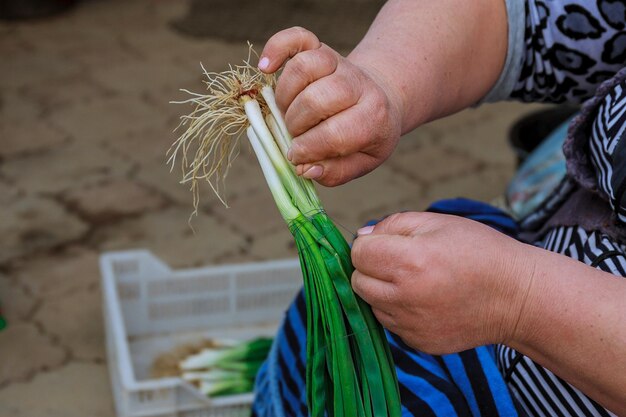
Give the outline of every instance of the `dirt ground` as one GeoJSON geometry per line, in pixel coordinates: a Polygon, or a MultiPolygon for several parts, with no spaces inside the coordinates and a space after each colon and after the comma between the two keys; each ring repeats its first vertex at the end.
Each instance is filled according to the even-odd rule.
{"type": "MultiPolygon", "coordinates": [[[[260,41],[282,25],[324,23],[320,9],[303,7],[279,22],[260,19],[247,35],[245,24],[233,31],[232,10],[216,0],[213,19],[206,24],[207,31],[191,30],[207,12],[194,13],[188,1],[88,0],[63,15],[27,22],[0,22],[0,264],[0,301],[10,325],[0,333],[0,417],[109,417],[114,415],[105,352],[98,257],[103,251],[148,248],[175,268],[295,257],[290,235],[278,214],[253,156],[246,148],[230,173],[227,196],[231,209],[224,208],[205,186],[194,234],[186,223],[191,209],[191,194],[165,166],[165,153],[173,139],[179,115],[188,110],[167,102],[184,97],[178,88],[201,89],[199,61],[210,70],[221,70],[230,62],[238,62],[246,55],[245,37],[260,41]],[[188,22],[188,31],[180,30],[188,22]]],[[[340,188],[319,190],[328,212],[348,231],[353,231],[366,220],[400,210],[421,209],[435,199],[462,195],[488,201],[501,194],[514,169],[514,157],[505,138],[512,122],[535,107],[512,103],[482,106],[422,127],[406,136],[391,159],[373,173],[340,188]]],[[[364,8],[362,16],[341,15],[341,25],[324,40],[345,49],[363,33],[372,10],[364,8]]]]}
{"type": "Polygon", "coordinates": [[[210,1],[192,0],[186,15],[172,21],[172,26],[181,33],[195,37],[215,37],[226,40],[243,42],[248,41],[261,44],[271,37],[277,30],[293,26],[303,26],[317,34],[320,39],[331,47],[349,50],[356,45],[366,32],[370,24],[385,1],[381,0],[281,0],[271,1],[271,13],[267,12],[268,2],[249,0],[214,0],[210,1]]]}

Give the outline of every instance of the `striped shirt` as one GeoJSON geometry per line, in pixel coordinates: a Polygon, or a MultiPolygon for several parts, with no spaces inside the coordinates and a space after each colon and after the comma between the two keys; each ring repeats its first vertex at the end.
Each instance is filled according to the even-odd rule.
{"type": "MultiPolygon", "coordinates": [[[[548,370],[535,363],[529,358],[506,346],[496,346],[498,364],[511,391],[529,416],[614,416],[611,412],[605,409],[583,393],[548,370]]],[[[626,141],[620,141],[626,130],[626,82],[622,81],[609,92],[597,109],[589,134],[588,153],[590,161],[595,170],[598,189],[602,192],[621,223],[626,221],[626,200],[624,196],[626,185],[626,141]]],[[[588,231],[578,226],[554,227],[539,241],[535,242],[536,246],[570,257],[593,267],[620,277],[626,277],[626,245],[598,231],[588,231]]],[[[557,191],[547,206],[557,207],[566,199],[572,185],[564,181],[561,192],[557,191]]],[[[549,217],[550,209],[544,214],[539,210],[534,217],[549,217]]],[[[532,219],[536,223],[542,219],[532,219]]]]}
{"type": "Polygon", "coordinates": [[[620,140],[626,129],[626,86],[624,81],[615,87],[605,98],[599,109],[592,128],[591,139],[589,144],[591,160],[597,172],[598,186],[607,196],[612,207],[621,222],[626,222],[626,212],[623,206],[626,204],[625,194],[626,186],[626,148],[620,140]]]}
{"type": "MultiPolygon", "coordinates": [[[[509,47],[509,56],[501,78],[517,77],[513,87],[501,81],[489,95],[491,100],[510,98],[531,102],[580,103],[592,96],[601,83],[625,67],[624,48],[617,44],[624,38],[625,16],[610,7],[618,3],[584,0],[525,0],[523,17],[509,12],[510,42],[517,44],[523,40],[524,48],[509,47]]],[[[609,416],[613,415],[577,389],[523,355],[506,346],[496,346],[498,364],[512,393],[529,416],[609,416]]],[[[626,86],[623,81],[608,93],[598,108],[588,134],[588,148],[584,150],[595,171],[598,190],[608,202],[621,223],[626,223],[626,144],[621,139],[626,129],[626,86]]],[[[626,277],[626,246],[597,231],[592,231],[574,226],[552,228],[534,244],[547,250],[559,253],[620,277],[626,277]]],[[[564,181],[561,186],[543,206],[524,221],[528,224],[541,224],[562,204],[575,186],[572,181],[564,181]]],[[[518,0],[506,0],[509,11],[519,6],[518,0]]]]}

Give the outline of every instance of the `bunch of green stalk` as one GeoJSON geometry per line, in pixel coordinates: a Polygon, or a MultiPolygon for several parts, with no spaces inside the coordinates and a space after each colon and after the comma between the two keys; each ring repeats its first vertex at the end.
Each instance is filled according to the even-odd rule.
{"type": "Polygon", "coordinates": [[[174,164],[177,153],[183,154],[183,182],[190,182],[197,203],[197,180],[207,179],[215,192],[219,192],[221,179],[225,176],[232,159],[239,135],[245,131],[279,210],[294,237],[302,269],[307,312],[307,354],[306,381],[308,406],[311,417],[333,416],[338,417],[400,417],[400,401],[396,375],[389,347],[383,329],[375,318],[369,306],[352,291],[350,278],[353,271],[349,246],[343,236],[323,209],[312,182],[296,175],[286,156],[292,140],[275,100],[273,90],[274,78],[263,74],[244,61],[244,65],[233,67],[224,73],[207,73],[208,94],[191,93],[194,97],[181,103],[195,103],[195,111],[182,118],[186,130],[173,146],[170,162],[174,164]],[[192,150],[196,152],[190,163],[187,155],[192,150]]]}
{"type": "Polygon", "coordinates": [[[196,384],[202,393],[210,397],[233,395],[252,392],[256,375],[267,356],[273,340],[269,338],[257,338],[252,340],[237,343],[232,345],[205,349],[196,354],[187,357],[179,363],[179,368],[182,373],[181,377],[187,381],[196,384]]]}

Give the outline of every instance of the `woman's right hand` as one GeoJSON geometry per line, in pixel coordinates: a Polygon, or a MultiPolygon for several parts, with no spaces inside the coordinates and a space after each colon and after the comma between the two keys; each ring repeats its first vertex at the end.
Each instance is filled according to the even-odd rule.
{"type": "Polygon", "coordinates": [[[355,64],[318,40],[312,32],[298,26],[276,33],[267,43],[261,55],[259,67],[263,72],[274,73],[285,64],[275,91],[278,106],[284,114],[288,130],[294,138],[288,157],[297,168],[297,173],[327,186],[337,186],[364,175],[379,166],[391,155],[400,137],[402,120],[399,95],[375,71],[355,64]]]}

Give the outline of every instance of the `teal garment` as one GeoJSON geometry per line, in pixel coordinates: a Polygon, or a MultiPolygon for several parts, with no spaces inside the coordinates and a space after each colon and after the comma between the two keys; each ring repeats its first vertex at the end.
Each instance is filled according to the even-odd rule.
{"type": "Polygon", "coordinates": [[[565,177],[566,171],[566,163],[562,148],[571,118],[570,118],[550,134],[529,156],[524,162],[508,186],[505,195],[510,214],[517,220],[522,220],[537,210],[546,199],[554,192],[565,177]]]}

